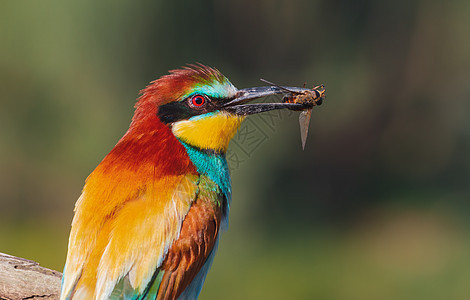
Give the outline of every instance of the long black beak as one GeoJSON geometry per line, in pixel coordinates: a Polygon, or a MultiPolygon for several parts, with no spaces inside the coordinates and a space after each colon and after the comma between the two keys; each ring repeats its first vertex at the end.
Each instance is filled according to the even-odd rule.
{"type": "Polygon", "coordinates": [[[245,104],[246,103],[259,98],[273,95],[288,94],[287,90],[291,91],[294,93],[300,93],[304,91],[308,91],[310,89],[294,87],[282,87],[282,89],[276,86],[266,86],[262,87],[258,87],[243,89],[239,90],[236,97],[223,105],[223,109],[231,113],[244,116],[268,111],[287,108],[294,110],[301,110],[312,107],[307,103],[302,104],[294,103],[267,103],[245,104]]]}

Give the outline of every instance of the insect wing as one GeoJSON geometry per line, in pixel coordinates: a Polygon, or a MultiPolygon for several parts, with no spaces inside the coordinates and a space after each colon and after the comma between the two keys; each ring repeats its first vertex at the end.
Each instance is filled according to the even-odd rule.
{"type": "Polygon", "coordinates": [[[312,109],[307,109],[309,110],[302,111],[299,116],[300,132],[301,133],[302,149],[304,150],[308,133],[310,120],[312,112],[312,109]]]}
{"type": "Polygon", "coordinates": [[[269,81],[261,78],[260,80],[263,82],[264,82],[270,85],[278,88],[286,92],[293,94],[298,94],[298,92],[294,91],[292,91],[288,89],[276,84],[269,81]]]}

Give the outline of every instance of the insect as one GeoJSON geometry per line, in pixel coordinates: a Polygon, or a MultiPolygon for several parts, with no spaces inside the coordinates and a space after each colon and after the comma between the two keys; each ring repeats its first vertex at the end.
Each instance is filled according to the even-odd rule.
{"type": "Polygon", "coordinates": [[[304,104],[306,108],[303,109],[299,116],[299,121],[301,134],[302,148],[303,150],[305,148],[306,140],[307,138],[310,120],[313,106],[321,105],[325,97],[325,87],[323,84],[313,87],[313,89],[305,89],[305,83],[304,85],[304,89],[296,90],[291,89],[293,88],[283,87],[263,79],[260,80],[271,85],[277,87],[282,90],[288,92],[283,98],[283,103],[291,103],[304,104]]]}

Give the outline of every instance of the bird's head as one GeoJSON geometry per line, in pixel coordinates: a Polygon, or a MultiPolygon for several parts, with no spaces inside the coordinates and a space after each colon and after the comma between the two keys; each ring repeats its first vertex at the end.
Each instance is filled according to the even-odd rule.
{"type": "MultiPolygon", "coordinates": [[[[237,90],[229,80],[216,69],[200,65],[190,65],[177,70],[173,70],[168,74],[156,80],[141,91],[142,95],[136,105],[136,111],[131,126],[137,126],[151,123],[156,117],[170,128],[174,136],[179,140],[194,147],[205,150],[211,150],[222,153],[226,151],[230,140],[235,134],[241,123],[247,115],[275,109],[287,108],[300,109],[304,107],[300,104],[288,103],[272,103],[244,104],[255,99],[271,95],[286,93],[280,88],[273,86],[260,87],[237,90]]],[[[295,91],[306,90],[301,88],[288,88],[295,91]]]]}

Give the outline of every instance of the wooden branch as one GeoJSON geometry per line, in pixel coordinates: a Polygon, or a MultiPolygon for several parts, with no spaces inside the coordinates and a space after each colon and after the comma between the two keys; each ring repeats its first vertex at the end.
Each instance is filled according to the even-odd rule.
{"type": "Polygon", "coordinates": [[[7,300],[42,299],[59,299],[62,273],[41,267],[37,262],[0,253],[0,300],[7,300]]]}

